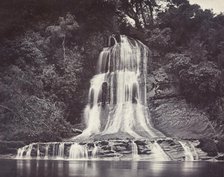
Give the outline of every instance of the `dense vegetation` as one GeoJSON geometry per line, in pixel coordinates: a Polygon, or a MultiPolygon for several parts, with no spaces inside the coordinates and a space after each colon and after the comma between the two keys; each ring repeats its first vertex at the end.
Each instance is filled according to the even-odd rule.
{"type": "Polygon", "coordinates": [[[224,14],[218,15],[209,10],[203,10],[197,5],[190,5],[187,0],[105,0],[12,0],[0,3],[0,57],[1,61],[0,70],[0,131],[1,139],[42,141],[55,140],[71,136],[73,127],[80,127],[82,111],[87,99],[89,80],[94,73],[98,54],[107,41],[107,37],[111,34],[124,34],[139,39],[149,46],[152,52],[152,64],[149,68],[149,72],[162,67],[176,78],[181,88],[181,94],[191,104],[200,109],[206,109],[218,132],[222,133],[224,122],[224,83],[224,14]]]}

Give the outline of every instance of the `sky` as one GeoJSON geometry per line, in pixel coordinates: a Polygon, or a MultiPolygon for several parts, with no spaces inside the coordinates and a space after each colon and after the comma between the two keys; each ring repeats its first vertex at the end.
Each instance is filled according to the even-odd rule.
{"type": "Polygon", "coordinates": [[[213,12],[216,13],[224,12],[224,0],[189,0],[191,4],[198,4],[200,5],[202,9],[213,9],[213,12]]]}

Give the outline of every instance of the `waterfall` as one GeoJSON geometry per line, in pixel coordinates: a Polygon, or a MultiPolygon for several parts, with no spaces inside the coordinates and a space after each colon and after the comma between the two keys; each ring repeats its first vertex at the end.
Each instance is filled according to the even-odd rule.
{"type": "Polygon", "coordinates": [[[31,158],[31,153],[33,148],[33,144],[29,144],[31,145],[27,145],[18,149],[17,152],[16,158],[20,159],[21,158],[25,158],[23,157],[27,158],[31,158]]]}
{"type": "Polygon", "coordinates": [[[52,149],[52,157],[56,156],[55,155],[55,150],[56,152],[55,148],[56,150],[56,144],[54,143],[51,145],[53,146],[52,149]]]}
{"type": "Polygon", "coordinates": [[[48,156],[49,152],[48,154],[49,148],[50,145],[48,143],[45,148],[45,154],[44,158],[47,159],[48,159],[48,156]]]}
{"type": "MultiPolygon", "coordinates": [[[[187,142],[179,141],[179,142],[181,145],[184,151],[185,159],[185,161],[194,161],[194,153],[193,155],[191,148],[188,146],[187,142]]],[[[197,154],[194,148],[194,151],[197,157],[197,154]]]]}
{"type": "Polygon", "coordinates": [[[134,160],[138,160],[140,158],[138,154],[138,148],[137,144],[133,141],[132,142],[132,157],[134,160]]]}
{"type": "Polygon", "coordinates": [[[89,99],[88,103],[84,111],[84,115],[86,124],[86,128],[81,135],[73,138],[76,139],[90,136],[96,134],[102,134],[102,135],[119,133],[120,132],[125,132],[135,138],[140,138],[145,137],[149,138],[163,136],[163,135],[151,126],[148,120],[149,119],[146,104],[146,86],[147,64],[149,50],[144,44],[137,40],[131,39],[121,34],[119,43],[114,36],[110,37],[109,42],[109,47],[105,47],[101,52],[99,56],[97,68],[97,74],[91,79],[89,93],[88,95],[89,99]]]}
{"type": "Polygon", "coordinates": [[[94,147],[92,151],[92,158],[96,158],[97,157],[98,149],[98,145],[97,147],[94,143],[94,147]]]}
{"type": "Polygon", "coordinates": [[[40,158],[40,153],[39,144],[37,144],[37,158],[40,158]]]}
{"type": "Polygon", "coordinates": [[[26,154],[25,157],[27,158],[31,158],[31,153],[33,148],[33,144],[32,144],[28,145],[28,146],[26,150],[26,154]]]}
{"type": "Polygon", "coordinates": [[[63,158],[64,156],[64,143],[60,143],[59,145],[58,154],[58,158],[63,158]]]}
{"type": "Polygon", "coordinates": [[[128,134],[126,138],[142,140],[147,140],[137,144],[133,140],[131,143],[132,159],[140,159],[140,154],[152,156],[153,160],[160,161],[165,161],[179,158],[173,158],[173,153],[170,149],[180,148],[180,143],[183,148],[186,161],[191,161],[198,158],[197,152],[192,144],[181,141],[179,143],[169,142],[164,138],[159,145],[156,140],[165,136],[150,124],[150,118],[147,107],[146,91],[147,61],[149,57],[149,50],[144,44],[137,40],[121,35],[118,41],[113,35],[109,40],[109,47],[105,47],[100,53],[97,65],[97,74],[91,79],[88,97],[88,103],[84,110],[84,119],[86,124],[86,128],[81,135],[74,137],[71,142],[34,143],[18,149],[16,158],[40,158],[43,156],[44,159],[81,159],[85,160],[97,158],[97,156],[101,158],[114,157],[120,158],[130,157],[130,141],[128,140],[121,142],[115,140],[111,140],[103,143],[97,143],[92,148],[93,142],[89,143],[77,143],[87,139],[95,140],[97,137],[104,136],[105,139],[109,139],[107,135],[111,135],[112,139],[126,136],[128,134]],[[147,144],[148,138],[152,142],[147,144]],[[87,148],[92,146],[91,150],[87,148]],[[91,156],[89,159],[89,152],[91,156]]]}
{"type": "Polygon", "coordinates": [[[17,159],[22,158],[23,158],[23,155],[25,151],[26,147],[25,145],[24,147],[20,148],[17,150],[17,154],[16,158],[19,158],[17,159]]]}
{"type": "Polygon", "coordinates": [[[161,147],[155,140],[151,145],[151,150],[156,161],[169,161],[170,159],[168,156],[161,147]]]}
{"type": "Polygon", "coordinates": [[[192,150],[193,148],[194,160],[199,160],[199,156],[194,145],[190,142],[189,143],[192,150]]]}
{"type": "Polygon", "coordinates": [[[75,160],[80,159],[88,159],[88,150],[86,146],[84,145],[80,145],[77,143],[75,143],[71,145],[69,152],[69,159],[77,159],[75,160]]]}

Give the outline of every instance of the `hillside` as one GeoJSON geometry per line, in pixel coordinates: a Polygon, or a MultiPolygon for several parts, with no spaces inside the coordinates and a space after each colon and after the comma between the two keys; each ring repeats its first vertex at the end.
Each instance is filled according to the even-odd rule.
{"type": "Polygon", "coordinates": [[[0,141],[59,141],[77,135],[77,129],[84,129],[83,110],[86,104],[90,79],[95,73],[98,56],[103,47],[107,46],[108,38],[111,34],[123,34],[139,40],[149,47],[151,53],[148,63],[148,103],[152,121],[156,128],[168,136],[195,139],[208,137],[219,140],[223,140],[224,120],[224,76],[224,14],[215,15],[209,10],[203,10],[197,5],[190,5],[187,0],[173,0],[166,4],[165,8],[161,7],[158,1],[150,0],[117,1],[109,0],[69,0],[65,1],[55,0],[40,1],[32,0],[20,0],[16,1],[1,2],[0,9],[0,39],[0,55],[1,60],[0,71],[0,141]]]}

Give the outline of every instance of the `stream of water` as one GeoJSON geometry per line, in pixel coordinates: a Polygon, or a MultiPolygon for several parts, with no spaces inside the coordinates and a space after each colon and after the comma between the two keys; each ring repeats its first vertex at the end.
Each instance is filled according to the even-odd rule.
{"type": "Polygon", "coordinates": [[[172,161],[166,162],[155,162],[133,161],[63,161],[41,160],[0,160],[0,177],[61,177],[128,177],[192,177],[224,177],[224,163],[202,162],[176,162],[172,161]]]}

